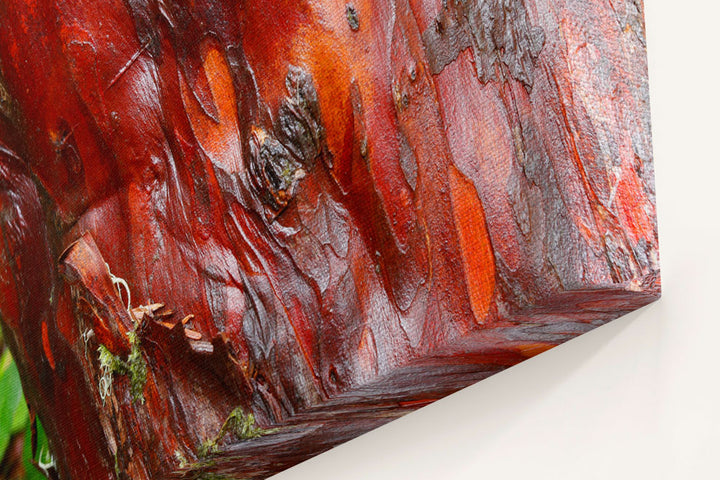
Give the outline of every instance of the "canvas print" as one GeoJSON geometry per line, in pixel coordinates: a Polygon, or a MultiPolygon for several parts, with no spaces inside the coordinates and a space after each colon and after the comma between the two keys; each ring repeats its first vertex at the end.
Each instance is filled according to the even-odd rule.
{"type": "Polygon", "coordinates": [[[3,0],[0,4],[0,311],[3,352],[0,389],[14,393],[0,428],[1,468],[56,479],[262,479],[551,348],[659,298],[660,290],[643,0],[127,0],[3,0]]]}

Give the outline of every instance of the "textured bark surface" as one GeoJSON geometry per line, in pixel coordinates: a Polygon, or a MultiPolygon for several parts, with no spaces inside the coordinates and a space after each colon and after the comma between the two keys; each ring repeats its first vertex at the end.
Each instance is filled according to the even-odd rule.
{"type": "Polygon", "coordinates": [[[5,338],[17,359],[27,396],[47,430],[60,479],[201,477],[208,472],[235,478],[263,478],[648,303],[660,292],[642,0],[352,0],[200,0],[188,3],[171,0],[7,0],[0,3],[0,313],[5,338]]]}

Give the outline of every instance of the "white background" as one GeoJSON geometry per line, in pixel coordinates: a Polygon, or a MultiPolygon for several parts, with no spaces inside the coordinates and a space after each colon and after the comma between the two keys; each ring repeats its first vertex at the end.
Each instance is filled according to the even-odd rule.
{"type": "Polygon", "coordinates": [[[719,289],[720,208],[720,101],[720,8],[715,1],[645,0],[659,220],[663,297],[660,301],[337,448],[274,477],[278,480],[532,479],[720,479],[720,318],[719,289]]]}

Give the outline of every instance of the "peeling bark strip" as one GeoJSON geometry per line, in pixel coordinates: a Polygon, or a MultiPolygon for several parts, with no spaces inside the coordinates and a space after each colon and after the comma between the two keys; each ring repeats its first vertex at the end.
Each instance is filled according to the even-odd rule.
{"type": "Polygon", "coordinates": [[[545,33],[540,26],[531,26],[524,0],[448,0],[440,13],[423,34],[423,40],[428,53],[428,60],[432,74],[438,74],[464,50],[472,47],[477,75],[483,84],[497,79],[495,65],[501,62],[509,71],[512,77],[529,87],[533,85],[535,64],[545,42],[545,33]]]}
{"type": "Polygon", "coordinates": [[[642,1],[589,2],[582,0],[366,0],[349,3],[326,0],[116,0],[2,0],[0,12],[0,324],[20,370],[27,398],[45,426],[60,479],[264,478],[657,299],[660,289],[642,1]]]}

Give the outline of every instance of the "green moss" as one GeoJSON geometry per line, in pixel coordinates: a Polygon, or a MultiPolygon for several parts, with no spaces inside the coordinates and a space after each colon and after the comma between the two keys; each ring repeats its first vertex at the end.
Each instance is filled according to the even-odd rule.
{"type": "Polygon", "coordinates": [[[121,473],[118,456],[117,453],[114,453],[114,465],[116,477],[119,478],[121,473]]]}
{"type": "Polygon", "coordinates": [[[132,397],[134,402],[140,400],[144,404],[144,398],[143,393],[144,387],[147,381],[147,365],[140,349],[140,342],[135,331],[130,331],[128,335],[130,339],[131,347],[131,351],[128,357],[126,364],[129,371],[131,388],[132,397]]]}
{"type": "Polygon", "coordinates": [[[208,439],[203,442],[200,446],[198,450],[198,458],[205,458],[219,452],[218,439],[214,438],[215,439],[208,439]]]}
{"type": "Polygon", "coordinates": [[[278,429],[264,429],[256,425],[255,416],[251,413],[246,414],[241,407],[236,407],[230,414],[223,424],[218,434],[215,438],[205,440],[198,449],[198,457],[205,458],[219,452],[219,442],[229,433],[242,440],[247,440],[260,437],[264,435],[276,432],[278,429]]]}
{"type": "Polygon", "coordinates": [[[101,372],[101,377],[99,383],[100,394],[103,402],[110,393],[112,383],[113,375],[127,375],[129,378],[132,397],[134,402],[139,401],[144,404],[143,390],[147,380],[147,365],[140,349],[140,341],[135,331],[129,331],[128,335],[131,347],[127,360],[123,360],[110,352],[105,345],[98,346],[98,353],[101,372]]]}
{"type": "Polygon", "coordinates": [[[226,476],[226,475],[209,472],[202,472],[198,476],[194,477],[194,480],[233,480],[232,477],[226,476]]]}
{"type": "Polygon", "coordinates": [[[178,467],[182,469],[186,468],[190,464],[189,463],[183,452],[179,450],[175,450],[174,455],[175,458],[178,462],[178,467]]]}
{"type": "Polygon", "coordinates": [[[101,398],[104,404],[106,398],[109,396],[112,385],[112,380],[113,374],[118,372],[121,364],[121,360],[110,352],[105,345],[100,345],[98,348],[98,352],[101,374],[98,387],[101,398]]]}
{"type": "Polygon", "coordinates": [[[238,407],[233,410],[224,423],[219,435],[221,439],[226,433],[230,432],[240,439],[245,440],[259,437],[268,433],[270,433],[275,430],[266,430],[256,426],[254,416],[252,413],[246,414],[241,407],[238,407]]]}

